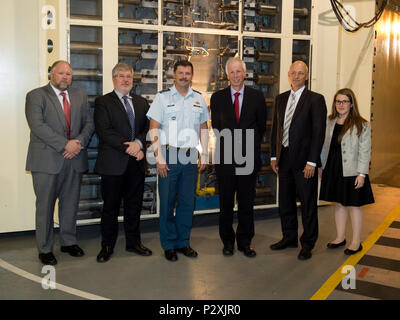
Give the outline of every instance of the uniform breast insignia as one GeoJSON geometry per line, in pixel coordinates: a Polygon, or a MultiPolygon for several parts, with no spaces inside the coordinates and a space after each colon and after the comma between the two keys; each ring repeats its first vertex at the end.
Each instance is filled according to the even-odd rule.
{"type": "Polygon", "coordinates": [[[195,101],[194,105],[192,106],[194,107],[201,108],[200,102],[199,101],[195,101]]]}
{"type": "Polygon", "coordinates": [[[176,105],[174,104],[170,104],[166,106],[168,107],[166,108],[170,107],[174,107],[176,105]]]}

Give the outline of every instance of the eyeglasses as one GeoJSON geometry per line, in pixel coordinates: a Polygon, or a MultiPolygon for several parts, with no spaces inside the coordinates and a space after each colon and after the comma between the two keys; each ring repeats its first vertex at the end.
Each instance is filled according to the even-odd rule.
{"type": "Polygon", "coordinates": [[[344,104],[342,105],[350,103],[350,101],[348,100],[341,100],[343,101],[339,100],[335,100],[336,105],[340,105],[344,104]]]}
{"type": "Polygon", "coordinates": [[[120,79],[126,79],[124,78],[129,79],[133,79],[133,76],[131,75],[122,75],[120,74],[115,76],[120,79]]]}

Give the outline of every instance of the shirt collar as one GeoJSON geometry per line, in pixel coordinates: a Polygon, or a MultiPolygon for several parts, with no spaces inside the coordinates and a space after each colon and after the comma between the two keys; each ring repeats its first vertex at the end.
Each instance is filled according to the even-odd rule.
{"type": "Polygon", "coordinates": [[[59,96],[61,92],[65,92],[67,96],[69,96],[68,91],[68,90],[61,91],[53,86],[50,81],[50,85],[54,91],[57,97],[59,96]]]}
{"type": "MultiPolygon", "coordinates": [[[[170,89],[172,95],[179,94],[180,96],[180,94],[177,90],[174,84],[170,89]]],[[[188,92],[189,93],[185,96],[187,97],[193,94],[194,93],[191,87],[189,87],[188,92]]]]}
{"type": "Polygon", "coordinates": [[[231,95],[233,95],[237,92],[239,92],[242,97],[244,94],[244,86],[245,88],[244,84],[241,89],[238,91],[235,90],[235,88],[234,90],[232,86],[230,86],[231,95]]]}
{"type": "Polygon", "coordinates": [[[299,97],[303,92],[305,88],[305,86],[303,86],[303,87],[299,89],[295,92],[294,92],[292,88],[291,90],[291,94],[295,94],[296,97],[299,97]]]}
{"type": "MultiPolygon", "coordinates": [[[[121,99],[125,96],[124,95],[115,89],[114,90],[114,91],[117,95],[120,100],[123,100],[121,99]]],[[[127,95],[126,95],[129,99],[133,99],[132,98],[129,94],[127,95]]]]}

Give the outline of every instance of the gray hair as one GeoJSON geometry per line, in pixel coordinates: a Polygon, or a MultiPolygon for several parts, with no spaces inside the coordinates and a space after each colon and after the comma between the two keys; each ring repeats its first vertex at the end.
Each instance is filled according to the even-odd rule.
{"type": "Polygon", "coordinates": [[[130,71],[133,75],[133,68],[129,65],[125,63],[117,63],[112,70],[112,76],[113,78],[116,77],[117,72],[122,70],[123,71],[130,71]]]}
{"type": "Polygon", "coordinates": [[[226,74],[228,74],[228,66],[233,63],[236,62],[237,62],[241,63],[243,71],[246,73],[246,66],[245,62],[241,59],[239,57],[235,56],[236,57],[231,57],[227,60],[226,64],[225,69],[226,74]]]}

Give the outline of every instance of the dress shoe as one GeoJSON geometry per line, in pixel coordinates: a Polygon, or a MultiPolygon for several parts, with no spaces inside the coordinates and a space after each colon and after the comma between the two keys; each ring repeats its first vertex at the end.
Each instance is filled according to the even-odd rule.
{"type": "Polygon", "coordinates": [[[132,246],[126,246],[126,251],[131,252],[133,252],[143,256],[148,256],[152,255],[152,251],[144,246],[143,245],[142,243],[138,243],[132,246]]]}
{"type": "Polygon", "coordinates": [[[363,249],[362,245],[360,244],[359,248],[357,250],[345,249],[344,252],[346,255],[351,255],[355,254],[359,252],[363,249]]]}
{"type": "Polygon", "coordinates": [[[346,240],[344,240],[341,242],[336,244],[334,243],[328,243],[327,246],[328,249],[335,249],[339,247],[344,246],[346,244],[346,240]]]}
{"type": "Polygon", "coordinates": [[[290,241],[283,239],[278,242],[270,246],[270,249],[275,250],[282,250],[288,248],[297,248],[298,246],[297,240],[293,241],[290,241]]]}
{"type": "Polygon", "coordinates": [[[84,255],[84,251],[77,245],[72,245],[70,246],[61,246],[61,252],[65,252],[70,254],[71,256],[76,257],[80,257],[84,255]]]}
{"type": "Polygon", "coordinates": [[[166,250],[165,253],[165,258],[170,261],[177,261],[178,257],[177,258],[176,250],[172,249],[170,250],[166,250]]]}
{"type": "Polygon", "coordinates": [[[182,248],[176,249],[177,252],[182,253],[185,255],[185,256],[194,258],[198,256],[198,253],[189,246],[187,246],[182,248]]]}
{"type": "Polygon", "coordinates": [[[311,258],[312,257],[311,250],[310,250],[306,248],[302,248],[298,256],[298,259],[301,260],[306,260],[311,258]]]}
{"type": "Polygon", "coordinates": [[[109,246],[103,246],[97,257],[97,262],[102,263],[108,261],[113,253],[113,248],[109,246]]]}
{"type": "Polygon", "coordinates": [[[53,265],[53,266],[57,264],[57,261],[55,257],[52,252],[48,252],[50,253],[40,253],[39,256],[40,261],[45,265],[53,265]]]}
{"type": "Polygon", "coordinates": [[[249,246],[245,246],[247,247],[238,247],[238,250],[244,253],[245,256],[250,257],[255,257],[256,255],[256,253],[254,249],[249,246]]]}
{"type": "Polygon", "coordinates": [[[225,244],[222,251],[224,256],[232,256],[234,253],[234,245],[229,243],[230,244],[225,244]]]}

